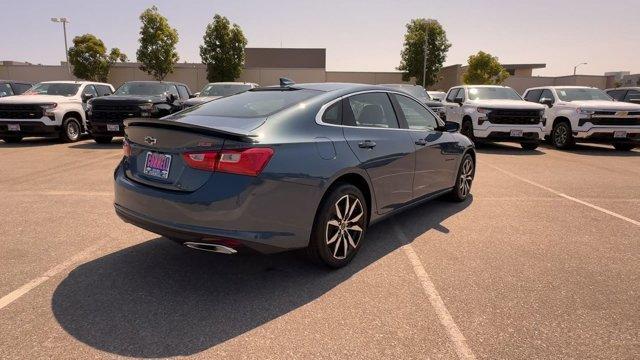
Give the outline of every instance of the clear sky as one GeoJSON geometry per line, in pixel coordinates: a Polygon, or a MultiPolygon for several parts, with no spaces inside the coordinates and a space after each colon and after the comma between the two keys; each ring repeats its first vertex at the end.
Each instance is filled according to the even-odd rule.
{"type": "Polygon", "coordinates": [[[156,4],[179,34],[178,51],[182,61],[196,62],[200,60],[198,50],[205,27],[215,13],[220,13],[242,27],[251,47],[310,47],[327,49],[327,69],[332,70],[375,71],[392,71],[398,66],[406,23],[411,19],[421,17],[437,19],[443,24],[452,45],[445,64],[465,63],[469,55],[481,50],[494,54],[504,63],[546,63],[548,68],[535,71],[536,75],[565,75],[571,73],[574,65],[581,62],[589,62],[580,68],[579,73],[600,75],[606,71],[628,70],[634,73],[640,73],[640,0],[598,0],[476,1],[342,0],[307,1],[303,0],[269,1],[245,0],[212,1],[198,0],[103,0],[0,0],[0,60],[28,61],[34,63],[55,64],[64,59],[64,54],[61,24],[51,23],[50,17],[68,17],[71,22],[68,30],[71,37],[85,33],[93,33],[102,39],[108,47],[120,47],[131,59],[135,58],[139,27],[138,15],[147,7],[156,4]]]}

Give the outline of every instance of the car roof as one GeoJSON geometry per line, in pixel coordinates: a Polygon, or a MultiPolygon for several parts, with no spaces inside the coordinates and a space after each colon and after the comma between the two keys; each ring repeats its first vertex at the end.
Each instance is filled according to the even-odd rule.
{"type": "Polygon", "coordinates": [[[0,83],[11,83],[28,84],[33,84],[33,83],[28,81],[12,80],[8,80],[0,79],[0,83]]]}
{"type": "Polygon", "coordinates": [[[49,83],[71,84],[93,84],[106,85],[111,86],[111,84],[107,83],[98,82],[88,81],[73,81],[69,80],[71,81],[47,81],[39,82],[44,84],[49,83]]]}
{"type": "Polygon", "coordinates": [[[208,85],[215,84],[226,85],[257,85],[259,84],[248,82],[212,82],[205,84],[208,85]]]}
{"type": "Polygon", "coordinates": [[[595,87],[585,86],[540,86],[538,87],[534,87],[526,89],[526,90],[545,89],[555,89],[562,88],[564,89],[568,88],[581,89],[599,89],[595,87]]]}
{"type": "Polygon", "coordinates": [[[640,90],[640,87],[636,87],[630,86],[632,87],[623,87],[611,88],[605,89],[605,91],[618,90],[640,90]]]}
{"type": "Polygon", "coordinates": [[[510,88],[509,86],[503,85],[470,85],[466,84],[468,85],[461,85],[455,86],[453,87],[464,88],[468,88],[472,87],[477,88],[486,88],[495,87],[506,88],[510,88]]]}
{"type": "Polygon", "coordinates": [[[187,86],[186,84],[178,82],[168,81],[164,81],[146,80],[140,80],[136,81],[127,81],[124,83],[163,83],[167,84],[180,85],[187,86]]]}

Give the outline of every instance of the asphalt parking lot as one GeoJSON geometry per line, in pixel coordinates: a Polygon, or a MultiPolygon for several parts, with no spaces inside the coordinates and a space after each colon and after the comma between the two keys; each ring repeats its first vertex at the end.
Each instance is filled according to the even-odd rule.
{"type": "Polygon", "coordinates": [[[371,227],[363,249],[348,267],[332,272],[310,264],[296,252],[267,256],[227,256],[189,250],[118,220],[112,208],[112,172],[121,155],[121,143],[104,146],[89,140],[64,145],[51,140],[29,139],[18,145],[0,144],[0,346],[1,359],[143,357],[191,356],[201,358],[465,358],[500,359],[565,358],[632,359],[640,356],[640,148],[625,154],[601,146],[580,146],[564,153],[547,147],[524,153],[518,146],[497,145],[480,148],[472,199],[464,203],[433,201],[371,227]]]}

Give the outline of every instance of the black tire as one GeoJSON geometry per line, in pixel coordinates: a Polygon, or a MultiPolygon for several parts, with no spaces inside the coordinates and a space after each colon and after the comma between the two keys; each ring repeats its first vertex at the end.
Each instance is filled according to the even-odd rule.
{"type": "Polygon", "coordinates": [[[531,151],[536,149],[539,145],[539,142],[528,142],[524,143],[521,143],[521,147],[525,150],[531,151]]]}
{"type": "Polygon", "coordinates": [[[613,145],[616,150],[619,151],[631,151],[635,146],[634,144],[618,143],[614,143],[613,145]]]}
{"type": "Polygon", "coordinates": [[[81,121],[72,116],[70,116],[63,121],[62,128],[60,132],[60,139],[65,142],[69,143],[76,142],[79,140],[82,133],[82,128],[81,121]]]}
{"type": "Polygon", "coordinates": [[[323,264],[331,268],[341,268],[348,264],[358,252],[365,237],[368,223],[368,207],[363,194],[358,188],[350,184],[343,183],[334,187],[321,203],[314,222],[310,242],[307,248],[307,253],[310,259],[317,263],[323,264]]]}
{"type": "Polygon", "coordinates": [[[111,136],[95,136],[94,139],[95,142],[99,144],[108,144],[112,142],[113,137],[111,136]]]}
{"type": "Polygon", "coordinates": [[[473,133],[473,125],[470,119],[464,119],[461,125],[460,132],[463,136],[464,135],[470,139],[474,144],[477,143],[476,139],[473,133]]]}
{"type": "Polygon", "coordinates": [[[554,146],[559,149],[568,149],[572,147],[575,143],[572,132],[570,124],[567,122],[564,121],[555,123],[551,134],[551,141],[554,146]]]}
{"type": "Polygon", "coordinates": [[[24,138],[21,136],[8,136],[6,137],[2,137],[1,139],[6,143],[18,143],[24,138]]]}
{"type": "Polygon", "coordinates": [[[475,174],[475,162],[471,154],[467,153],[463,156],[456,178],[456,181],[453,189],[449,194],[449,199],[456,202],[461,202],[466,200],[470,194],[472,184],[475,174]]]}

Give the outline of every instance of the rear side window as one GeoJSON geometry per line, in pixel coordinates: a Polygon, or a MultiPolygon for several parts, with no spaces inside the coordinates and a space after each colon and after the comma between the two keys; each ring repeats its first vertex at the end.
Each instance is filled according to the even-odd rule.
{"type": "Polygon", "coordinates": [[[112,91],[110,87],[106,85],[102,85],[96,84],[95,87],[98,93],[98,96],[104,96],[112,94],[112,91]]]}
{"type": "Polygon", "coordinates": [[[179,85],[177,86],[180,97],[180,98],[184,100],[189,99],[189,92],[185,86],[179,85]]]}
{"type": "Polygon", "coordinates": [[[640,101],[640,91],[636,90],[629,90],[627,94],[626,95],[625,100],[628,101],[634,100],[635,101],[640,101]]]}
{"type": "Polygon", "coordinates": [[[432,130],[437,129],[438,123],[434,115],[417,102],[405,96],[394,94],[407,122],[409,128],[415,130],[432,130]]]}
{"type": "Polygon", "coordinates": [[[446,101],[449,102],[453,102],[457,96],[457,94],[461,88],[455,88],[451,90],[450,89],[448,96],[447,94],[446,101]]]}
{"type": "Polygon", "coordinates": [[[389,98],[387,94],[383,92],[377,92],[375,93],[368,93],[350,96],[347,100],[348,106],[346,107],[347,113],[345,116],[345,124],[354,126],[365,127],[388,128],[399,128],[398,121],[389,98]]]}
{"type": "Polygon", "coordinates": [[[326,109],[324,113],[322,118],[322,122],[329,124],[337,125],[341,125],[342,121],[342,101],[337,101],[326,109]]]}
{"type": "Polygon", "coordinates": [[[532,90],[529,90],[526,94],[524,98],[527,101],[534,102],[538,102],[539,99],[542,92],[542,89],[536,89],[532,90]]]}
{"type": "Polygon", "coordinates": [[[251,117],[261,117],[268,116],[318,95],[322,93],[321,91],[305,89],[297,89],[293,90],[266,90],[248,91],[235,95],[218,99],[199,106],[190,108],[181,114],[188,113],[192,115],[213,116],[240,117],[248,118],[251,117]]]}

